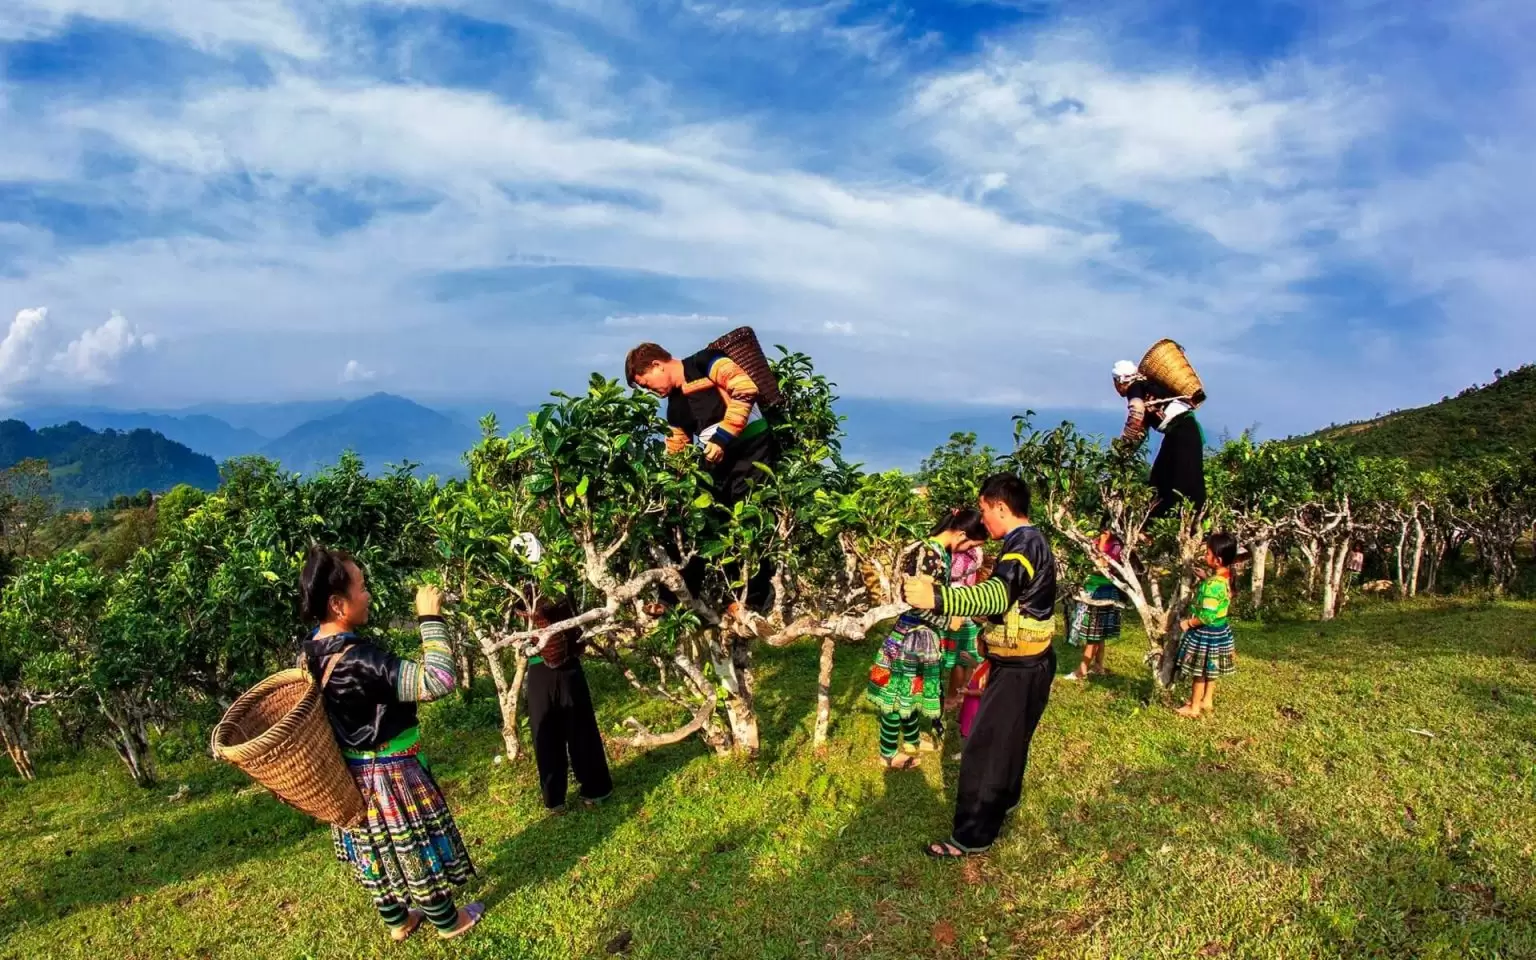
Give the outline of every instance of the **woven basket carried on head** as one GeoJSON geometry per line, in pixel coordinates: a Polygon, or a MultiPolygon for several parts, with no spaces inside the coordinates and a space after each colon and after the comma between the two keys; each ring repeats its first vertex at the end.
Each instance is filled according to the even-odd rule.
{"type": "Polygon", "coordinates": [[[289,669],[270,676],[239,697],[216,726],[212,741],[213,755],[238,767],[285,803],[321,821],[343,827],[355,826],[364,818],[364,801],[342,758],[324,708],[320,692],[346,650],[332,656],[318,686],[304,669],[289,669]]]}
{"type": "Polygon", "coordinates": [[[1206,398],[1201,380],[1189,362],[1181,345],[1170,339],[1163,339],[1154,344],[1146,353],[1138,367],[1142,375],[1174,392],[1178,396],[1188,398],[1191,407],[1198,407],[1206,398]]]}
{"type": "Polygon", "coordinates": [[[709,349],[721,351],[742,368],[758,387],[758,402],[761,407],[773,407],[780,403],[782,396],[777,379],[770,366],[753,329],[747,325],[735,329],[717,339],[708,345],[709,349]]]}

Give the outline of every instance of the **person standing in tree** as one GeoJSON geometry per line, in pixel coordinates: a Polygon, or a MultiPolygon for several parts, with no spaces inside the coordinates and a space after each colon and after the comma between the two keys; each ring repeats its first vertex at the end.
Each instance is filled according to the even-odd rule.
{"type": "Polygon", "coordinates": [[[1057,664],[1053,644],[1057,570],[1054,555],[1046,537],[1030,523],[1031,494],[1027,483],[1011,473],[991,475],[981,486],[979,504],[987,535],[1003,541],[1001,556],[987,580],[970,587],[944,587],[922,578],[907,579],[902,590],[907,604],[943,616],[988,616],[991,626],[985,634],[987,682],[962,756],[953,829],[950,838],[927,845],[925,852],[933,858],[946,859],[986,853],[1000,832],[1004,819],[1020,802],[1030,742],[1047,703],[1057,664]]]}
{"type": "MultiPolygon", "coordinates": [[[[715,501],[728,508],[745,498],[760,473],[756,464],[772,465],[778,453],[772,430],[757,405],[759,387],[740,366],[723,352],[709,348],[679,359],[655,343],[642,343],[628,352],[625,362],[626,383],[644,389],[665,401],[665,415],[670,428],[667,444],[668,453],[679,453],[692,444],[699,445],[709,469],[715,501]]],[[[761,611],[771,588],[772,570],[766,564],[747,583],[747,607],[761,611]]],[[[707,568],[703,558],[696,557],[684,567],[683,576],[690,590],[697,594],[707,568]]],[[[740,604],[733,604],[727,614],[741,616],[740,604]]]]}
{"type": "Polygon", "coordinates": [[[1127,401],[1127,418],[1122,435],[1116,442],[1117,447],[1128,453],[1137,451],[1145,441],[1149,427],[1163,433],[1163,438],[1151,469],[1150,480],[1157,493],[1150,517],[1157,518],[1176,514],[1185,502],[1197,513],[1206,502],[1206,486],[1203,469],[1204,435],[1187,398],[1175,396],[1168,388],[1145,377],[1133,362],[1121,360],[1113,366],[1114,389],[1127,401]]]}

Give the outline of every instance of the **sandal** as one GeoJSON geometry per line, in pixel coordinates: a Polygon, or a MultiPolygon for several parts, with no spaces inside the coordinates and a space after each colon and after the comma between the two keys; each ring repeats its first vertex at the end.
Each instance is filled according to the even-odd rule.
{"type": "Polygon", "coordinates": [[[881,757],[882,763],[887,769],[901,771],[917,769],[920,765],[920,761],[915,755],[908,753],[899,753],[889,758],[881,757]]]}
{"type": "Polygon", "coordinates": [[[390,929],[391,940],[396,943],[402,943],[412,935],[424,920],[425,916],[420,910],[409,908],[406,923],[399,927],[390,929]]]}
{"type": "Polygon", "coordinates": [[[461,926],[457,926],[451,931],[439,931],[438,936],[443,940],[453,939],[466,933],[479,923],[485,912],[485,906],[478,901],[467,905],[460,910],[461,926]]]}
{"type": "Polygon", "coordinates": [[[577,797],[585,810],[596,810],[608,800],[611,794],[598,798],[577,797]]]}
{"type": "Polygon", "coordinates": [[[963,859],[985,854],[989,848],[983,848],[979,850],[969,850],[959,846],[949,839],[929,843],[924,849],[924,853],[930,858],[942,860],[963,859]]]}

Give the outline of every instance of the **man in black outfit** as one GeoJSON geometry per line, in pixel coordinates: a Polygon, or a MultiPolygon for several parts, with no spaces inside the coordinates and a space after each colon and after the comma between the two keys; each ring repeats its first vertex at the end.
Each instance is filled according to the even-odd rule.
{"type": "Polygon", "coordinates": [[[989,676],[961,761],[953,831],[948,839],[930,844],[924,852],[941,860],[985,853],[997,837],[1006,816],[1019,804],[1031,739],[1045,709],[1057,665],[1053,646],[1057,564],[1047,538],[1029,522],[1031,496],[1027,483],[1011,473],[989,476],[980,489],[980,506],[989,537],[1003,541],[1002,554],[988,579],[969,587],[936,587],[930,580],[907,579],[904,589],[905,600],[917,609],[930,609],[944,616],[987,617],[991,625],[983,636],[989,676]]]}

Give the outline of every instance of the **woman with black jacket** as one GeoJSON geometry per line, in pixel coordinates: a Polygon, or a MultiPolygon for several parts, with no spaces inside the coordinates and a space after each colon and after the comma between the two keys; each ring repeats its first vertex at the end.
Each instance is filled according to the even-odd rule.
{"type": "Polygon", "coordinates": [[[452,889],[474,877],[475,870],[455,822],[418,746],[417,704],[443,697],[455,689],[455,665],[440,612],[441,600],[436,588],[422,587],[415,598],[422,643],[421,662],[403,659],[355,633],[367,623],[370,599],[361,569],[347,553],[313,546],[307,555],[301,582],[303,616],[318,627],[302,645],[302,663],[318,683],[323,680],[323,701],[343,756],[365,802],[366,816],[357,827],[332,829],[337,859],[351,864],[396,941],[403,941],[427,918],[445,940],[473,928],[484,911],[480,903],[457,908],[452,889]]]}

